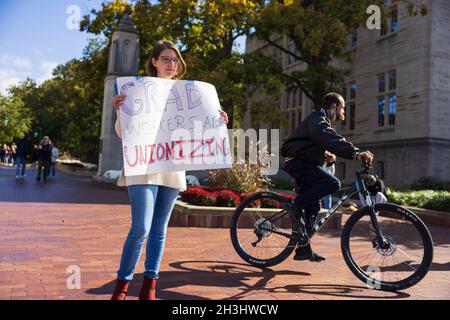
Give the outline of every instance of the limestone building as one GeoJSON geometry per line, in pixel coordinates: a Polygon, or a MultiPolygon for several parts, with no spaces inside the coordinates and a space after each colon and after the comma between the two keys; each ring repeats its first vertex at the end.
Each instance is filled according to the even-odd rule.
{"type": "MultiPolygon", "coordinates": [[[[426,3],[429,9],[428,16],[410,16],[404,4],[395,4],[386,30],[370,30],[362,27],[349,37],[349,46],[353,46],[354,54],[353,62],[348,66],[351,71],[341,91],[346,100],[346,122],[335,124],[335,129],[358,147],[371,150],[375,154],[374,170],[391,187],[406,188],[421,177],[429,176],[450,181],[450,0],[427,0],[426,3]]],[[[278,107],[286,116],[288,126],[281,128],[280,139],[282,143],[294,129],[312,110],[312,103],[300,91],[290,92],[285,91],[278,107]]],[[[246,52],[260,51],[267,55],[271,55],[281,62],[283,69],[286,73],[302,68],[301,63],[262,41],[247,39],[246,52]]],[[[360,166],[359,161],[350,161],[338,158],[336,164],[336,175],[345,183],[351,182],[355,177],[354,173],[360,166]]],[[[273,37],[277,42],[290,50],[295,50],[294,45],[285,38],[273,37]]]]}

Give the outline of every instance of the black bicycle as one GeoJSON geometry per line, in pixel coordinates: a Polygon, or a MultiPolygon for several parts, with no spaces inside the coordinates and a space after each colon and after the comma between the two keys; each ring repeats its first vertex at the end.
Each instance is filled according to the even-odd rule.
{"type": "Polygon", "coordinates": [[[233,246],[241,258],[251,265],[264,268],[278,264],[288,258],[296,247],[307,245],[316,232],[322,228],[345,201],[358,193],[364,198],[367,205],[352,214],[345,223],[341,235],[341,248],[345,262],[352,272],[370,288],[387,291],[395,291],[408,288],[420,282],[430,269],[433,257],[433,242],[429,231],[421,219],[408,209],[389,203],[375,204],[367,191],[364,179],[370,172],[371,168],[369,164],[363,162],[363,170],[356,172],[356,180],[332,207],[329,211],[318,217],[312,231],[307,235],[302,212],[292,212],[293,202],[280,194],[269,191],[258,192],[244,199],[234,212],[231,223],[230,233],[233,246]]]}

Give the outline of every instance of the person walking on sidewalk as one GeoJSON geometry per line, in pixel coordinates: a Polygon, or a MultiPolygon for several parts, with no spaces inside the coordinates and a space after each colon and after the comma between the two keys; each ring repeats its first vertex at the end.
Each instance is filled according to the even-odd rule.
{"type": "Polygon", "coordinates": [[[44,136],[42,140],[40,145],[38,147],[39,152],[38,155],[38,167],[36,181],[40,181],[42,175],[43,181],[47,181],[47,179],[49,175],[49,171],[51,163],[51,146],[50,141],[48,136],[44,136]]]}
{"type": "MultiPolygon", "coordinates": [[[[388,193],[384,183],[381,179],[378,178],[374,175],[368,175],[364,180],[366,185],[367,191],[368,191],[371,198],[374,203],[381,203],[386,202],[388,201],[386,196],[388,193]]],[[[359,194],[360,201],[363,207],[367,205],[365,199],[359,194]]]]}
{"type": "Polygon", "coordinates": [[[51,169],[52,176],[55,176],[56,166],[56,160],[59,156],[59,151],[57,147],[53,144],[52,147],[51,164],[50,171],[51,169]]]}
{"type": "Polygon", "coordinates": [[[30,135],[26,134],[24,136],[18,143],[16,151],[16,179],[23,178],[25,177],[26,161],[29,155],[30,149],[30,143],[29,136],[30,135]]]}
{"type": "MultiPolygon", "coordinates": [[[[159,270],[165,244],[167,227],[169,222],[170,216],[180,190],[186,190],[185,171],[158,173],[135,176],[124,176],[123,169],[118,181],[118,186],[127,186],[131,204],[132,224],[124,245],[114,291],[111,300],[126,300],[128,285],[133,278],[135,267],[140,257],[145,242],[147,239],[144,277],[139,296],[139,300],[156,300],[156,284],[159,277],[159,270]]],[[[158,41],[154,47],[150,57],[146,63],[146,69],[148,76],[177,80],[182,78],[186,71],[186,65],[177,47],[171,41],[158,41]]],[[[119,109],[127,96],[119,95],[113,98],[113,105],[116,110],[117,116],[115,127],[117,135],[121,138],[119,109]]],[[[228,120],[226,113],[220,111],[226,124],[228,120]]]]}

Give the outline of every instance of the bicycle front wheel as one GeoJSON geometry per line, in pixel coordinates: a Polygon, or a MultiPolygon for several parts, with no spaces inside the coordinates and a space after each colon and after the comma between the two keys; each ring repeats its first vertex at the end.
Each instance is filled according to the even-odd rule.
{"type": "Polygon", "coordinates": [[[345,262],[354,274],[371,288],[386,291],[395,291],[408,288],[418,283],[427,273],[432,263],[433,253],[433,244],[431,236],[427,228],[417,215],[402,207],[392,204],[375,204],[376,217],[386,243],[380,245],[376,239],[375,230],[371,221],[368,207],[363,208],[353,214],[346,223],[342,232],[341,247],[345,262]]]}
{"type": "Polygon", "coordinates": [[[281,203],[288,201],[285,197],[273,192],[258,192],[245,199],[236,209],[233,215],[231,222],[230,234],[233,246],[241,258],[251,265],[259,267],[268,267],[278,264],[284,260],[292,253],[296,246],[297,242],[295,235],[298,229],[296,224],[285,210],[281,208],[281,203]]]}

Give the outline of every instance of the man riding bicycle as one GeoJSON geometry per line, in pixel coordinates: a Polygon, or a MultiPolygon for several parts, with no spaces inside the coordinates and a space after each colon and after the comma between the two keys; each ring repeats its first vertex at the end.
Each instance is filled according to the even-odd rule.
{"type": "MultiPolygon", "coordinates": [[[[360,152],[352,143],[348,142],[331,127],[331,123],[345,119],[345,102],[343,97],[336,93],[328,93],[323,98],[321,107],[316,107],[314,111],[307,117],[302,122],[289,137],[282,147],[281,152],[285,160],[284,170],[296,180],[299,194],[294,201],[296,207],[294,214],[298,216],[303,209],[305,219],[306,231],[309,235],[313,228],[320,208],[320,199],[339,190],[341,186],[340,181],[328,172],[325,167],[333,164],[336,159],[335,155],[347,159],[357,159],[371,163],[374,155],[369,151],[360,152]]],[[[313,251],[310,244],[297,248],[294,260],[302,260],[321,261],[326,259],[313,251]]]]}

